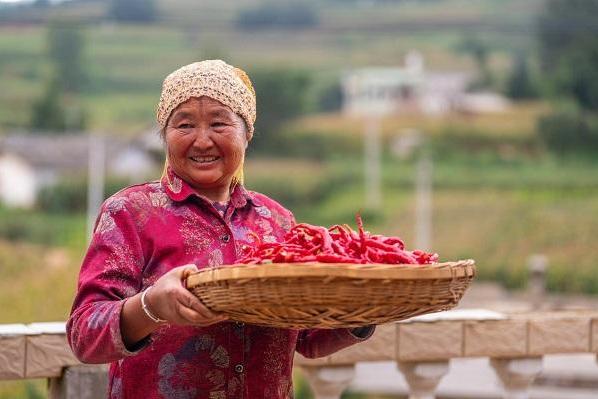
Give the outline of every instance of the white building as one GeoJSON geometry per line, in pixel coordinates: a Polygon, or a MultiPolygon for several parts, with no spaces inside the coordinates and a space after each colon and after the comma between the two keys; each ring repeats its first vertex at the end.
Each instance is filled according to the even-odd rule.
{"type": "Polygon", "coordinates": [[[358,69],[345,73],[341,83],[344,95],[343,106],[343,112],[348,115],[382,115],[408,113],[419,113],[431,116],[444,115],[453,112],[479,113],[504,111],[508,105],[508,100],[495,93],[468,93],[467,89],[472,79],[471,75],[463,72],[447,71],[425,71],[423,57],[418,52],[410,52],[406,57],[404,67],[373,67],[358,69]]]}
{"type": "Polygon", "coordinates": [[[29,208],[33,206],[35,202],[35,173],[33,169],[26,161],[15,155],[11,154],[0,154],[0,202],[10,207],[22,207],[29,208]]]}
{"type": "MultiPolygon", "coordinates": [[[[15,133],[0,137],[0,202],[8,206],[30,208],[35,204],[37,195],[40,189],[55,184],[61,179],[71,176],[86,176],[88,170],[89,148],[89,136],[85,134],[51,135],[15,133]]],[[[154,172],[158,166],[154,158],[143,145],[134,140],[130,140],[109,136],[105,141],[107,174],[127,179],[132,182],[144,180],[154,172]]]]}

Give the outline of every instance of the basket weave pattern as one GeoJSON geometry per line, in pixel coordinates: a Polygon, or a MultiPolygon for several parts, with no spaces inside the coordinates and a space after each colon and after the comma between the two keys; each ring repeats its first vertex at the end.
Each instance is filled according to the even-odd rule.
{"type": "Polygon", "coordinates": [[[353,327],[397,321],[418,315],[450,309],[458,303],[475,274],[474,260],[466,260],[429,265],[337,264],[284,264],[236,265],[201,271],[190,276],[187,280],[187,287],[210,309],[226,314],[233,320],[265,326],[285,328],[330,328],[353,327]]]}

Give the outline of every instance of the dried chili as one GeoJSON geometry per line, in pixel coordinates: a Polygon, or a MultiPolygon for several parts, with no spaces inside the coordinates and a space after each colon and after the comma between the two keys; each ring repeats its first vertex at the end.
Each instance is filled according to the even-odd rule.
{"type": "Polygon", "coordinates": [[[252,234],[255,245],[245,247],[239,263],[255,264],[260,263],[302,263],[311,262],[334,263],[362,263],[411,264],[429,264],[437,262],[439,255],[419,250],[410,251],[405,249],[404,241],[397,237],[388,237],[381,235],[373,235],[364,230],[361,217],[356,215],[358,230],[354,231],[349,225],[335,225],[328,228],[301,223],[291,228],[281,243],[263,243],[258,235],[252,234]]]}

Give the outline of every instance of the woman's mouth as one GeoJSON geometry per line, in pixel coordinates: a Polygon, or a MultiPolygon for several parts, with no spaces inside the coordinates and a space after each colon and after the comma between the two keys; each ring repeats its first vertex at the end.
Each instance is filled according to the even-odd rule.
{"type": "Polygon", "coordinates": [[[193,156],[188,158],[195,163],[202,164],[207,164],[218,160],[221,158],[218,156],[193,156]]]}

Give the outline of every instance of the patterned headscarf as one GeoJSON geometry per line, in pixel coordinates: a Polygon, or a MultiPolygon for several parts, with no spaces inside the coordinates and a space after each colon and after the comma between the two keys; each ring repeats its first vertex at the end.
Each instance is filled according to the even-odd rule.
{"type": "MultiPolygon", "coordinates": [[[[242,70],[228,64],[221,60],[207,60],[186,65],[168,75],[163,82],[162,90],[156,113],[157,121],[160,127],[164,129],[172,112],[177,106],[193,97],[207,96],[216,100],[229,107],[244,119],[247,127],[250,140],[253,135],[256,116],[256,98],[254,88],[247,74],[242,70]]],[[[243,161],[235,174],[234,181],[243,183],[243,161]]]]}

